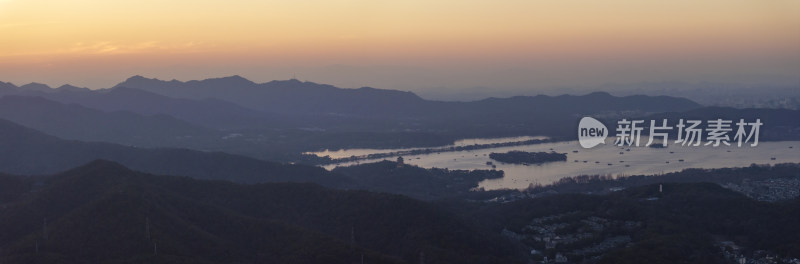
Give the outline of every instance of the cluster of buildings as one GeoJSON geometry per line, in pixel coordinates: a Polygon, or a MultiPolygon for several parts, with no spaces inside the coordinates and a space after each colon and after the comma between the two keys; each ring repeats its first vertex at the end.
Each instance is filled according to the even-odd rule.
{"type": "Polygon", "coordinates": [[[749,257],[745,256],[741,251],[741,248],[732,241],[722,241],[717,243],[717,244],[725,258],[733,263],[742,264],[800,264],[800,259],[794,258],[783,258],[779,256],[762,250],[756,251],[749,257]]]}
{"type": "Polygon", "coordinates": [[[531,247],[531,254],[540,257],[542,263],[569,263],[570,258],[579,261],[583,259],[595,258],[613,249],[623,247],[629,244],[632,239],[628,234],[641,226],[642,222],[610,220],[601,217],[581,215],[578,211],[569,212],[532,219],[529,224],[522,228],[520,234],[504,229],[503,234],[508,237],[518,240],[531,247]]]}
{"type": "Polygon", "coordinates": [[[773,202],[777,201],[793,199],[800,196],[800,179],[796,178],[776,178],[772,179],[753,181],[745,178],[740,184],[728,183],[721,185],[724,187],[744,194],[756,200],[763,201],[773,202]]]}

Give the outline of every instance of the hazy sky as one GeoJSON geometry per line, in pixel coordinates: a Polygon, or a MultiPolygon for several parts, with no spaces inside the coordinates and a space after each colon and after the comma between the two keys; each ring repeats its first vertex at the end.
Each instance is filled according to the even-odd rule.
{"type": "Polygon", "coordinates": [[[257,82],[290,78],[295,75],[300,79],[349,87],[369,86],[419,91],[439,91],[488,89],[509,90],[531,90],[557,86],[580,86],[613,82],[666,81],[762,82],[778,81],[800,83],[800,1],[794,0],[673,0],[667,1],[611,0],[600,1],[474,0],[443,1],[427,0],[380,1],[376,0],[304,0],[270,1],[242,0],[215,1],[207,0],[178,1],[160,0],[0,0],[0,80],[21,84],[35,81],[57,86],[66,83],[93,88],[109,87],[135,74],[164,79],[190,80],[238,74],[257,82]]]}

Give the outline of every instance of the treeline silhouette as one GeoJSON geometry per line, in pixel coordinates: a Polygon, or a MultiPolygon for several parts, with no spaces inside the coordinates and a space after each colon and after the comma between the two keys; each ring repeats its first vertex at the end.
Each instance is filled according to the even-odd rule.
{"type": "MultiPolygon", "coordinates": [[[[60,174],[38,178],[21,178],[22,183],[31,179],[33,184],[19,184],[2,187],[4,201],[0,216],[0,262],[83,262],[106,263],[155,262],[200,263],[352,263],[361,261],[387,263],[417,263],[422,253],[426,262],[475,263],[520,262],[513,248],[499,236],[484,231],[436,206],[401,196],[360,191],[343,191],[327,189],[313,184],[280,183],[243,185],[220,181],[202,181],[181,177],[151,175],[132,171],[114,162],[97,161],[60,174]]],[[[3,183],[19,176],[3,176],[3,183]]]]}

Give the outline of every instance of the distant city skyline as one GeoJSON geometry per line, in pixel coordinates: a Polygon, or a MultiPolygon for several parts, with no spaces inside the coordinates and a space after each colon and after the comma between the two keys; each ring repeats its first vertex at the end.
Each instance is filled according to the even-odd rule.
{"type": "Polygon", "coordinates": [[[664,82],[762,83],[800,86],[800,2],[788,0],[731,2],[722,0],[650,2],[618,0],[593,3],[581,1],[420,1],[386,2],[361,0],[309,1],[186,1],[0,0],[0,32],[6,41],[0,42],[0,80],[20,85],[35,81],[54,86],[69,84],[96,89],[109,87],[135,74],[151,78],[189,80],[239,75],[257,82],[295,78],[349,88],[366,86],[413,91],[421,94],[480,93],[486,90],[499,94],[530,93],[564,87],[593,87],[611,83],[664,82]]]}

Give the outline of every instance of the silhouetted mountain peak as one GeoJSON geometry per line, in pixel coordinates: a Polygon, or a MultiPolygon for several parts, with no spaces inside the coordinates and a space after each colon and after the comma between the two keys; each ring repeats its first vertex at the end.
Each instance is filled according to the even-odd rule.
{"type": "Polygon", "coordinates": [[[69,84],[65,84],[57,88],[56,89],[56,90],[63,91],[80,91],[78,92],[85,91],[91,91],[91,90],[87,88],[77,87],[69,84]]]}
{"type": "Polygon", "coordinates": [[[146,78],[140,75],[134,75],[125,80],[125,82],[133,82],[147,80],[152,80],[147,78],[146,78]]]}
{"type": "Polygon", "coordinates": [[[18,90],[18,87],[15,85],[9,82],[4,82],[0,81],[0,91],[12,92],[18,90]]]}
{"type": "Polygon", "coordinates": [[[19,87],[26,90],[39,91],[52,91],[52,88],[45,84],[37,83],[35,82],[34,82],[27,84],[19,87]]]}
{"type": "Polygon", "coordinates": [[[116,162],[108,160],[102,159],[97,159],[86,164],[64,172],[61,174],[70,175],[113,175],[121,175],[135,172],[125,166],[116,162]]]}
{"type": "Polygon", "coordinates": [[[312,86],[327,86],[329,85],[325,85],[307,81],[301,81],[297,79],[290,79],[288,80],[275,80],[262,84],[263,86],[274,87],[291,87],[312,86]]]}
{"type": "Polygon", "coordinates": [[[157,85],[165,82],[154,78],[152,79],[144,77],[140,75],[135,75],[116,85],[115,87],[122,86],[133,87],[150,86],[157,85]]]}
{"type": "MultiPolygon", "coordinates": [[[[197,82],[203,85],[215,86],[238,87],[245,87],[255,85],[255,83],[245,78],[238,75],[229,76],[225,77],[204,79],[204,80],[197,82]]],[[[197,81],[190,81],[183,84],[189,84],[197,81]]]]}
{"type": "Polygon", "coordinates": [[[233,76],[229,76],[218,78],[216,79],[231,81],[242,81],[251,82],[251,81],[239,75],[231,75],[233,76]]]}

